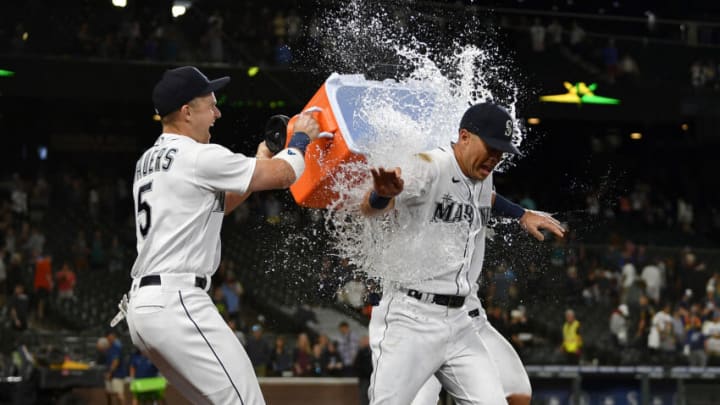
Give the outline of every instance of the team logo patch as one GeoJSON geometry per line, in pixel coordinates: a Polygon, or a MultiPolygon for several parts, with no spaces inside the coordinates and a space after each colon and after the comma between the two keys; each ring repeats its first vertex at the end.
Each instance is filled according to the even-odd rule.
{"type": "Polygon", "coordinates": [[[511,120],[508,120],[507,119],[506,124],[505,136],[510,137],[512,136],[513,130],[513,125],[511,120]]]}

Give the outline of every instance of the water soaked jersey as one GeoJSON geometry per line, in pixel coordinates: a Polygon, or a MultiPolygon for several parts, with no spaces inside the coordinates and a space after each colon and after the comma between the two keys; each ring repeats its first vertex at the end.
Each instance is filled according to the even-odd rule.
{"type": "Polygon", "coordinates": [[[422,268],[421,277],[400,282],[401,287],[437,294],[458,295],[467,296],[480,276],[484,257],[486,229],[491,213],[493,187],[492,173],[483,181],[472,180],[463,174],[451,148],[439,148],[418,155],[411,165],[402,168],[402,176],[405,182],[404,190],[396,198],[397,217],[400,233],[406,232],[407,243],[401,252],[396,252],[397,257],[404,257],[408,264],[422,268]]]}

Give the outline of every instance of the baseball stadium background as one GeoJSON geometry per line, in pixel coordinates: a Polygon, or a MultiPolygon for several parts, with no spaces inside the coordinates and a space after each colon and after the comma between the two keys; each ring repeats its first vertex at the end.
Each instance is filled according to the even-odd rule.
{"type": "MultiPolygon", "coordinates": [[[[516,0],[439,2],[397,0],[381,4],[400,18],[428,28],[432,40],[451,42],[462,20],[479,17],[506,56],[525,91],[517,106],[527,134],[518,165],[496,177],[497,189],[526,207],[551,211],[570,228],[569,238],[538,243],[523,234],[517,224],[498,224],[489,243],[481,293],[491,323],[514,345],[528,368],[537,404],[720,404],[720,208],[718,148],[720,144],[720,3],[709,1],[516,0]],[[621,100],[615,105],[540,102],[540,97],[579,89],[582,82],[597,95],[621,100]],[[576,353],[563,348],[565,312],[574,310],[584,345],[576,353]],[[664,326],[658,347],[648,348],[648,332],[657,325],[664,326]]],[[[137,358],[124,325],[108,329],[119,299],[129,286],[135,239],[131,181],[136,159],[160,132],[150,98],[152,87],[166,68],[188,64],[196,65],[210,77],[232,75],[231,84],[218,94],[223,117],[213,126],[213,141],[252,156],[270,115],[298,113],[330,73],[310,51],[322,46],[321,15],[344,9],[346,1],[245,1],[31,0],[0,3],[0,342],[0,404],[105,404],[105,355],[108,336],[120,342],[126,371],[137,358]]],[[[380,292],[377,285],[333,252],[321,211],[298,207],[287,191],[257,193],[226,220],[223,230],[223,258],[209,294],[247,347],[269,404],[359,404],[358,381],[368,377],[367,348],[359,343],[367,332],[369,308],[380,292]],[[342,322],[349,324],[349,336],[340,332],[342,322]],[[327,367],[332,359],[342,367],[327,367]]],[[[373,79],[386,79],[399,69],[389,60],[372,71],[359,72],[373,79]]],[[[185,403],[169,385],[163,394],[167,403],[185,403]]],[[[131,402],[131,377],[125,373],[125,403],[131,402]]]]}

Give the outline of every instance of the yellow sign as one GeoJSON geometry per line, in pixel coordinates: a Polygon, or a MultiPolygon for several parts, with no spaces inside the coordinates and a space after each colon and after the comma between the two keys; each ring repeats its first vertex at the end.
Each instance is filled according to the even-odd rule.
{"type": "Polygon", "coordinates": [[[593,83],[588,86],[583,82],[579,82],[574,85],[569,82],[564,82],[564,85],[568,92],[563,94],[548,95],[540,97],[540,100],[546,102],[563,103],[580,104],[597,104],[616,105],[620,103],[619,99],[600,96],[595,95],[594,92],[597,88],[597,84],[593,83]]]}

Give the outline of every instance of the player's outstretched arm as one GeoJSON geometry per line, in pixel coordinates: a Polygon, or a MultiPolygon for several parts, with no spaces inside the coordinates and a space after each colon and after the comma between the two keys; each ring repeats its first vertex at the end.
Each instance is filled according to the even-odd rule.
{"type": "Polygon", "coordinates": [[[305,166],[304,156],[306,148],[311,141],[317,139],[319,132],[319,125],[310,112],[301,113],[294,125],[295,132],[289,143],[288,148],[282,150],[270,159],[258,159],[248,188],[248,192],[287,188],[295,182],[303,173],[305,166]]]}
{"type": "Polygon", "coordinates": [[[566,231],[559,221],[554,218],[549,214],[541,211],[527,210],[512,202],[497,193],[493,193],[493,212],[497,215],[519,219],[520,225],[530,234],[540,241],[544,241],[544,236],[540,230],[548,230],[560,238],[564,237],[566,231]]]}
{"type": "Polygon", "coordinates": [[[373,177],[373,189],[366,193],[360,207],[362,213],[367,216],[376,215],[388,211],[394,207],[394,198],[404,189],[404,182],[401,176],[401,171],[399,167],[389,170],[380,167],[376,169],[371,169],[371,173],[373,177]]]}

